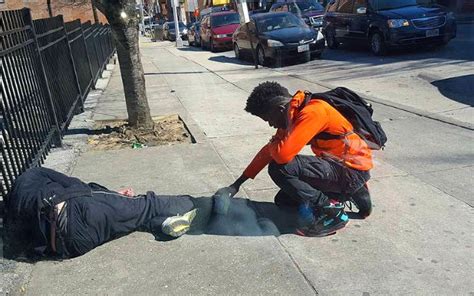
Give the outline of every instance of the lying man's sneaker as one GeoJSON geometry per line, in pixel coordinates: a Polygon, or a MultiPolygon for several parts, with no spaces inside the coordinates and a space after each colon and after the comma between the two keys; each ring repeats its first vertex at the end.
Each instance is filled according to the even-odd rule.
{"type": "Polygon", "coordinates": [[[344,211],[344,204],[340,203],[332,203],[328,206],[325,206],[322,210],[322,215],[317,219],[310,225],[297,230],[297,234],[304,236],[317,237],[321,237],[330,235],[335,234],[337,230],[344,228],[349,221],[348,216],[344,211]]]}
{"type": "Polygon", "coordinates": [[[186,233],[190,228],[191,224],[197,213],[197,209],[194,209],[181,216],[180,215],[169,217],[162,223],[162,229],[163,233],[173,237],[179,237],[186,233]]]}
{"type": "Polygon", "coordinates": [[[366,218],[367,217],[371,214],[372,210],[372,206],[371,197],[368,188],[367,183],[363,186],[357,191],[351,195],[351,201],[359,211],[358,213],[362,218],[366,218]]]}

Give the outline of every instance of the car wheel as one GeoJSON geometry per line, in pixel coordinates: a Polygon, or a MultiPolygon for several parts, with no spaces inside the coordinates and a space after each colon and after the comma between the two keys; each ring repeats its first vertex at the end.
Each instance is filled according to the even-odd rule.
{"type": "Polygon", "coordinates": [[[267,61],[267,58],[265,57],[265,53],[262,47],[260,46],[258,46],[257,49],[257,58],[258,64],[262,65],[262,66],[266,65],[267,61]]]}
{"type": "Polygon", "coordinates": [[[317,52],[312,54],[311,57],[311,59],[321,59],[322,55],[323,52],[321,51],[322,52],[317,52]]]}
{"type": "Polygon", "coordinates": [[[386,54],[387,48],[385,42],[381,33],[380,32],[376,32],[372,34],[370,38],[370,47],[373,54],[377,56],[381,56],[386,54]]]}
{"type": "Polygon", "coordinates": [[[339,47],[339,43],[336,38],[335,34],[333,30],[328,30],[326,33],[326,38],[327,46],[331,49],[336,49],[339,47]]]}
{"type": "Polygon", "coordinates": [[[241,59],[240,49],[239,48],[237,43],[234,43],[234,50],[235,56],[237,59],[241,59]]]}
{"type": "Polygon", "coordinates": [[[210,40],[210,50],[211,52],[215,52],[216,50],[214,46],[213,40],[211,38],[210,40]]]}

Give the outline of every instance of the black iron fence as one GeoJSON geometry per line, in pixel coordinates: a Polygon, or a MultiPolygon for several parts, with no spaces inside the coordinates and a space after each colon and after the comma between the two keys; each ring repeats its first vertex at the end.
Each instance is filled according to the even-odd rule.
{"type": "Polygon", "coordinates": [[[108,26],[101,25],[81,24],[79,20],[64,24],[62,16],[45,19],[32,20],[29,9],[11,11],[0,11],[0,66],[1,70],[0,91],[0,164],[1,176],[0,193],[3,200],[7,195],[15,178],[30,167],[41,165],[51,147],[60,145],[62,137],[74,115],[82,110],[84,101],[90,89],[94,86],[115,50],[112,42],[111,31],[108,26]]]}

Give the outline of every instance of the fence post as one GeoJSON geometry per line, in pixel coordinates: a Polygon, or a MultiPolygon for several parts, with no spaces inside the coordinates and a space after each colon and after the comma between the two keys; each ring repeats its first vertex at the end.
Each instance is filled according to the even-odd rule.
{"type": "MultiPolygon", "coordinates": [[[[84,44],[84,48],[86,49],[86,54],[88,62],[88,67],[91,74],[91,81],[94,82],[94,75],[92,69],[91,61],[89,55],[89,50],[88,52],[87,47],[86,39],[85,37],[83,27],[81,22],[80,29],[81,27],[81,33],[83,37],[82,39],[84,44]]],[[[95,89],[95,83],[92,83],[91,88],[94,89],[95,89]]]]}
{"type": "Polygon", "coordinates": [[[53,120],[53,123],[56,128],[56,135],[53,141],[55,146],[59,147],[62,146],[61,133],[54,104],[53,101],[51,92],[44,65],[44,63],[39,46],[38,40],[32,18],[30,9],[25,8],[26,13],[25,14],[25,24],[28,24],[31,28],[32,33],[34,37],[36,50],[39,60],[41,67],[41,72],[43,80],[46,90],[46,96],[49,102],[49,106],[50,114],[53,120]]]}
{"type": "Polygon", "coordinates": [[[81,103],[80,110],[82,113],[85,99],[83,96],[79,81],[79,80],[75,63],[72,53],[72,50],[69,42],[69,38],[65,25],[64,20],[62,15],[59,15],[60,18],[62,23],[63,31],[66,37],[66,40],[69,54],[69,58],[71,62],[73,69],[74,76],[76,81],[76,86],[79,94],[81,98],[81,103]]]}

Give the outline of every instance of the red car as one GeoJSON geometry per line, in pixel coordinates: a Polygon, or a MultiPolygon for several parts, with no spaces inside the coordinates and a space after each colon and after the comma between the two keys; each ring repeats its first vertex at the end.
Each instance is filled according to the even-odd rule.
{"type": "Polygon", "coordinates": [[[234,11],[224,11],[220,12],[215,12],[208,15],[203,18],[201,22],[201,38],[202,48],[209,49],[214,52],[219,49],[230,49],[233,47],[232,38],[233,34],[240,24],[239,14],[234,11]]]}

